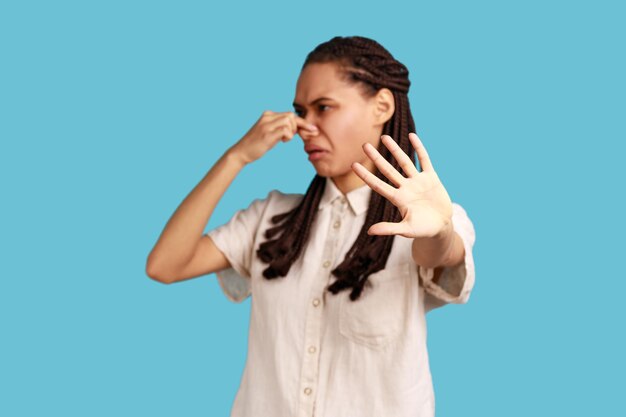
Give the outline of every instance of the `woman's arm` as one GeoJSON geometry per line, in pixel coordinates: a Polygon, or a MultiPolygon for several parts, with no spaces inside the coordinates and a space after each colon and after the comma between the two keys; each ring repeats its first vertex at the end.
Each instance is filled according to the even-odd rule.
{"type": "Polygon", "coordinates": [[[162,233],[147,259],[146,270],[147,275],[160,282],[169,283],[213,272],[230,265],[224,255],[219,251],[210,238],[201,236],[216,206],[229,186],[244,166],[260,158],[280,141],[286,142],[292,139],[299,129],[310,129],[315,127],[310,125],[302,118],[291,112],[276,113],[266,110],[245,135],[223,155],[182,202],[167,223],[162,233]]]}
{"type": "Polygon", "coordinates": [[[416,264],[429,268],[458,266],[463,260],[465,253],[463,242],[461,238],[453,229],[451,221],[441,232],[432,237],[424,237],[414,238],[412,245],[412,257],[416,264]]]}
{"type": "MultiPolygon", "coordinates": [[[[455,211],[454,206],[445,188],[441,182],[420,139],[414,132],[409,132],[408,137],[417,154],[422,171],[418,171],[412,160],[389,135],[382,135],[381,140],[391,153],[405,173],[406,178],[370,144],[365,144],[363,149],[379,170],[384,175],[391,181],[392,185],[383,181],[358,162],[353,164],[353,169],[371,188],[393,203],[402,214],[402,221],[396,223],[390,222],[380,222],[371,226],[367,234],[380,235],[396,234],[412,239],[412,258],[417,266],[434,272],[433,282],[438,284],[444,272],[444,268],[461,266],[467,255],[463,238],[454,229],[453,215],[455,211]]],[[[456,274],[459,282],[464,276],[456,274]]]]}
{"type": "Polygon", "coordinates": [[[215,164],[187,196],[172,215],[147,259],[146,271],[147,275],[156,280],[165,283],[174,282],[179,273],[192,259],[205,228],[215,208],[227,189],[246,163],[235,147],[231,147],[215,164]]]}

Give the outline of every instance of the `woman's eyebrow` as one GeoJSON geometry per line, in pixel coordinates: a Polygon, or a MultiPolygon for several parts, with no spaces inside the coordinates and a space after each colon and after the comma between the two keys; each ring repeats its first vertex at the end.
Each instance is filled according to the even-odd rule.
{"type": "MultiPolygon", "coordinates": [[[[309,104],[312,105],[313,105],[320,101],[325,100],[332,100],[332,98],[326,97],[321,97],[314,100],[309,104]]],[[[302,106],[294,101],[293,104],[294,107],[299,107],[301,108],[302,106]]]]}

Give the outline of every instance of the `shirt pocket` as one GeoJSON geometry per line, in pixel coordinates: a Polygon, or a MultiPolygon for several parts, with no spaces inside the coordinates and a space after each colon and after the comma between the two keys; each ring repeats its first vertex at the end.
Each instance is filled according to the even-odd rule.
{"type": "Polygon", "coordinates": [[[411,296],[410,265],[406,263],[384,269],[368,276],[371,287],[366,285],[359,299],[351,301],[349,297],[349,290],[342,292],[339,304],[339,333],[352,342],[374,349],[382,349],[395,341],[406,327],[410,309],[411,296]]]}

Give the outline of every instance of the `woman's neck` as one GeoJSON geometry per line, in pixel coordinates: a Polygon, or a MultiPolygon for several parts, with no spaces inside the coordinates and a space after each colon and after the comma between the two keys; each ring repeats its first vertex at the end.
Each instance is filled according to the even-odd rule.
{"type": "Polygon", "coordinates": [[[344,196],[345,195],[354,190],[363,186],[367,186],[367,184],[359,177],[352,171],[347,174],[343,176],[332,177],[331,179],[335,185],[341,192],[344,196]]]}

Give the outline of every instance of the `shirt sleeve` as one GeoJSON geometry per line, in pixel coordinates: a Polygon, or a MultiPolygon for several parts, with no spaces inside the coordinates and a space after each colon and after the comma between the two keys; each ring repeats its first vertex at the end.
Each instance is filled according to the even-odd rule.
{"type": "Polygon", "coordinates": [[[425,301],[426,309],[429,310],[440,307],[448,303],[464,304],[468,302],[475,280],[475,273],[474,260],[472,251],[475,240],[475,231],[473,225],[466,212],[458,203],[453,203],[453,213],[452,217],[453,229],[461,238],[463,242],[465,253],[464,259],[459,265],[452,267],[445,267],[436,284],[433,280],[435,268],[426,268],[418,265],[418,270],[419,276],[425,291],[425,301]]]}
{"type": "Polygon", "coordinates": [[[271,191],[266,198],[260,199],[255,199],[247,208],[236,211],[232,218],[226,223],[204,234],[211,238],[214,243],[229,261],[231,267],[216,272],[221,289],[229,300],[236,303],[244,301],[251,293],[251,266],[255,255],[255,236],[260,225],[262,216],[270,200],[271,191]]]}

